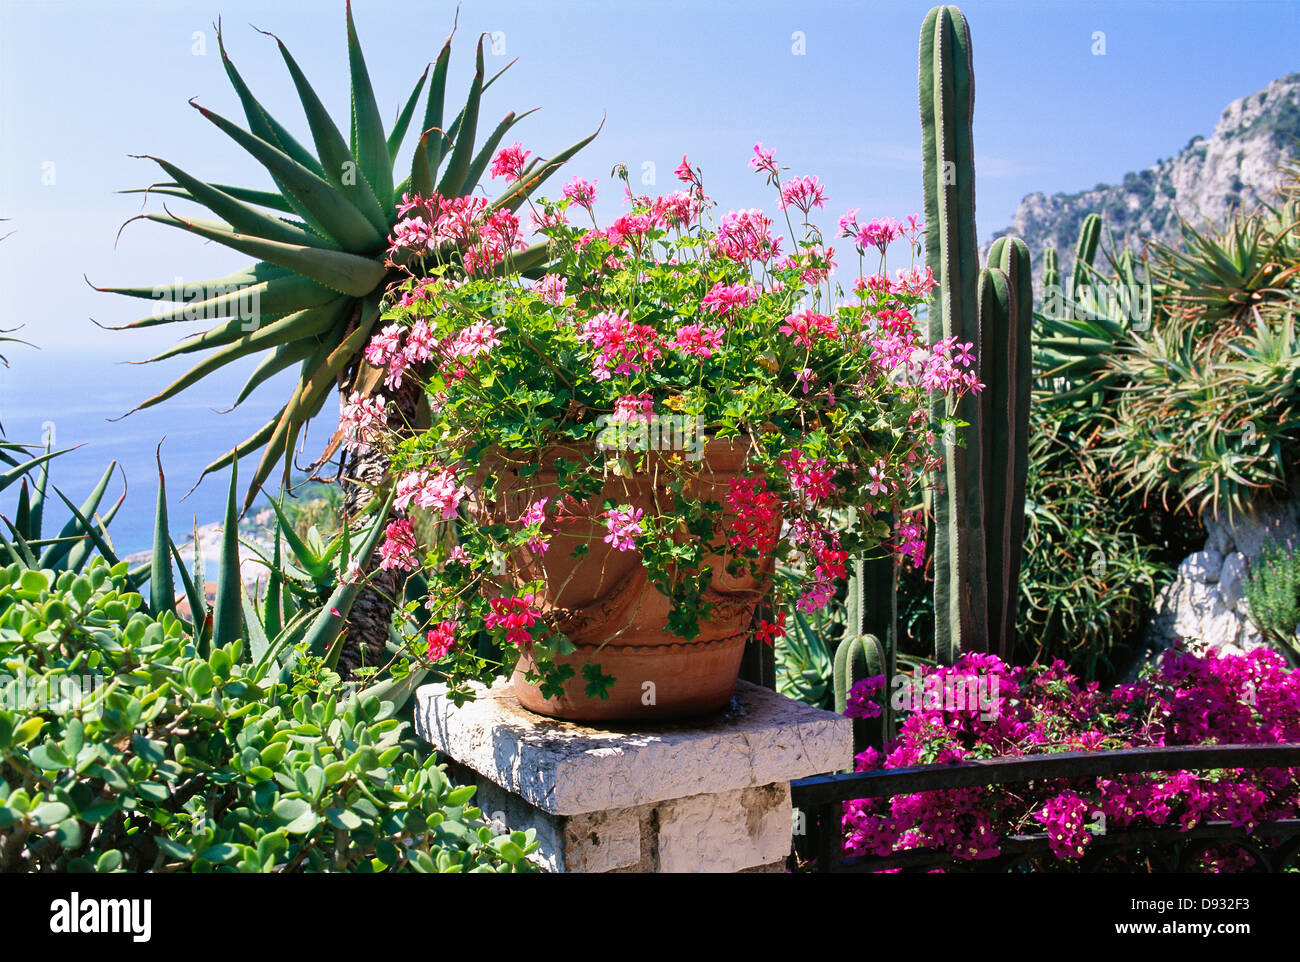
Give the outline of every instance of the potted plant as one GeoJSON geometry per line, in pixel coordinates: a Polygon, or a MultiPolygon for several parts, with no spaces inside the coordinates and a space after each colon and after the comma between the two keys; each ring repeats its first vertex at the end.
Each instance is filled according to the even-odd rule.
{"type": "MultiPolygon", "coordinates": [[[[383,396],[344,408],[346,443],[391,445],[397,508],[382,547],[384,565],[425,579],[403,612],[420,629],[414,654],[443,672],[457,697],[472,698],[467,682],[509,672],[521,703],[532,711],[573,720],[661,719],[720,708],[732,695],[744,645],[753,637],[769,643],[784,634],[784,604],[815,611],[831,601],[850,557],[889,551],[920,557],[919,486],[935,464],[934,393],[979,390],[968,345],[924,345],[917,313],[935,282],[916,262],[922,225],[885,219],[859,225],[854,210],[840,218],[838,236],[850,238],[858,254],[858,278],[849,295],[831,281],[835,252],[811,218],[826,202],[816,177],[784,178],[770,151],[757,144],[751,166],[775,189],[787,236],[759,209],[716,214],[697,170],[685,158],[675,172],[682,188],[659,198],[634,195],[620,166],[629,210],[604,228],[594,218],[595,184],[574,178],[558,199],[531,206],[532,228],[547,242],[548,273],[538,277],[515,215],[477,199],[406,198],[393,238],[394,258],[411,276],[386,297],[383,327],[366,352],[391,389],[416,376],[428,400],[427,422],[401,435],[384,432],[383,396]],[[908,267],[887,273],[884,252],[895,240],[911,254],[908,267]]],[[[517,177],[528,155],[517,143],[496,155],[493,173],[517,177]]]]}

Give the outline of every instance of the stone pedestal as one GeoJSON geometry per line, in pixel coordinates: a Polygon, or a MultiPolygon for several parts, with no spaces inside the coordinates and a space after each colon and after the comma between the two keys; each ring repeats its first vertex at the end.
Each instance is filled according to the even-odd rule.
{"type": "Polygon", "coordinates": [[[476,700],[457,709],[445,696],[444,685],[428,685],[417,690],[416,724],[419,734],[451,758],[479,787],[475,802],[489,818],[512,830],[536,829],[540,850],[534,857],[544,868],[558,872],[710,872],[781,871],[791,848],[793,817],[789,781],[852,765],[852,721],[740,681],[731,704],[724,712],[678,722],[610,728],[593,728],[534,715],[519,706],[507,682],[501,681],[490,689],[478,688],[476,700]]]}

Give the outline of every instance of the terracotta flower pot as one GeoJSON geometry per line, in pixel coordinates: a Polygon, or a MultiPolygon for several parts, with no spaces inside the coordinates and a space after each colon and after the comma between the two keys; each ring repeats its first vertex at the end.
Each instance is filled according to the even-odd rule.
{"type": "MultiPolygon", "coordinates": [[[[547,698],[523,676],[534,663],[528,649],[523,650],[512,680],[521,705],[539,714],[575,721],[615,721],[658,720],[708,712],[726,706],[732,695],[756,605],[763,599],[768,584],[746,573],[728,574],[722,549],[735,517],[726,512],[715,520],[713,542],[707,562],[714,574],[704,599],[713,606],[696,637],[688,641],[667,630],[671,601],[648,580],[639,550],[620,551],[604,540],[608,530],[596,511],[545,525],[551,544],[543,555],[523,549],[511,559],[515,587],[542,580],[547,589],[534,605],[577,647],[576,653],[556,658],[558,664],[571,664],[575,672],[559,698],[547,698]],[[607,699],[587,697],[581,670],[590,661],[615,678],[607,699]],[[572,552],[579,544],[588,544],[588,554],[573,559],[572,552]]],[[[548,518],[562,498],[552,460],[556,454],[574,459],[588,455],[592,448],[548,452],[540,460],[546,467],[523,479],[515,469],[492,468],[501,477],[497,500],[491,506],[472,502],[470,508],[479,523],[514,521],[538,498],[549,497],[548,518]]],[[[671,495],[664,486],[670,475],[662,453],[652,452],[646,470],[631,477],[613,476],[591,504],[599,505],[606,497],[644,511],[647,516],[672,509],[671,495]]],[[[689,486],[686,496],[725,504],[729,479],[743,473],[747,450],[739,443],[712,441],[705,447],[702,472],[689,486]]]]}

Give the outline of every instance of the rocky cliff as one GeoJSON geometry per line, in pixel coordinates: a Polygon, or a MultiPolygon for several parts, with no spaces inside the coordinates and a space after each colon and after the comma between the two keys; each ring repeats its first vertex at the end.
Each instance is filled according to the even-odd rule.
{"type": "Polygon", "coordinates": [[[1125,173],[1120,184],[1099,184],[1091,189],[1072,194],[1033,193],[1022,199],[1011,226],[993,237],[1009,234],[1023,238],[1032,253],[1036,276],[1040,278],[1043,249],[1049,245],[1057,247],[1063,277],[1072,269],[1072,253],[1082,219],[1091,212],[1102,214],[1117,242],[1124,236],[1140,246],[1139,237],[1169,242],[1179,238],[1178,214],[1196,224],[1208,221],[1222,224],[1237,205],[1249,206],[1259,199],[1269,199],[1279,182],[1279,162],[1300,157],[1300,72],[1275,80],[1262,90],[1232,102],[1221,114],[1210,138],[1195,135],[1177,155],[1138,172],[1125,173]]]}

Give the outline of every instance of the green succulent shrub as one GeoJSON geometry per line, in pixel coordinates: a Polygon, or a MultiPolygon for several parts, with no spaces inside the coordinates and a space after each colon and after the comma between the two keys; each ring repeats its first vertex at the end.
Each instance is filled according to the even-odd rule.
{"type": "Polygon", "coordinates": [[[14,563],[0,573],[0,871],[238,871],[243,872],[526,871],[526,855],[536,846],[529,833],[494,834],[471,803],[473,787],[455,787],[431,757],[419,758],[407,749],[389,703],[369,694],[345,699],[312,687],[319,659],[304,657],[289,684],[243,659],[240,639],[200,656],[184,624],[170,612],[155,618],[141,612],[142,597],[126,583],[126,566],[93,558],[82,573],[34,570],[14,563]]]}
{"type": "Polygon", "coordinates": [[[1046,662],[1059,658],[1088,680],[1110,676],[1123,665],[1118,660],[1123,651],[1137,641],[1157,590],[1172,576],[1172,570],[1140,528],[1141,507],[1110,480],[1104,464],[1077,416],[1049,405],[1036,406],[1033,416],[1018,624],[1020,649],[1029,659],[1046,662]]]}
{"type": "Polygon", "coordinates": [[[1155,323],[1150,332],[1132,333],[1125,344],[1105,357],[1108,378],[1121,386],[1104,440],[1120,479],[1163,504],[1199,513],[1236,515],[1255,500],[1289,496],[1300,479],[1294,467],[1300,457],[1300,343],[1294,306],[1300,286],[1300,182],[1285,183],[1278,207],[1265,204],[1236,215],[1224,227],[1198,230],[1183,222],[1181,242],[1175,246],[1152,244],[1149,266],[1156,300],[1155,323]]]}
{"type": "Polygon", "coordinates": [[[1300,554],[1292,538],[1284,542],[1270,541],[1266,543],[1260,555],[1250,567],[1243,584],[1251,620],[1265,638],[1274,643],[1293,665],[1300,665],[1300,647],[1297,643],[1296,632],[1300,624],[1300,554]]]}

